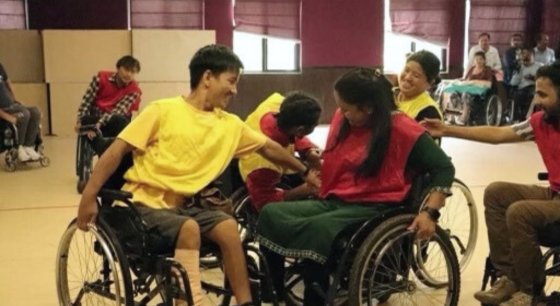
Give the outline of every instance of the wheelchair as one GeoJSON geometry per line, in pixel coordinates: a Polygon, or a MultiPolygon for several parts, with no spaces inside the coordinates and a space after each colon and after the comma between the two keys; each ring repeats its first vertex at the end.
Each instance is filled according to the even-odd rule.
{"type": "MultiPolygon", "coordinates": [[[[542,263],[545,268],[545,274],[546,280],[542,289],[543,295],[533,300],[533,305],[548,305],[553,306],[560,305],[560,221],[558,221],[547,225],[542,229],[537,232],[537,241],[541,247],[546,249],[542,257],[542,263]]],[[[492,286],[498,277],[498,272],[488,256],[486,259],[482,282],[481,290],[485,290],[489,285],[492,286]]],[[[538,180],[548,180],[548,174],[546,173],[538,173],[538,180]]],[[[492,306],[490,305],[483,305],[484,306],[492,306]]]]}
{"type": "Polygon", "coordinates": [[[5,152],[4,159],[4,167],[6,171],[13,172],[16,170],[18,163],[26,164],[38,162],[43,167],[48,167],[50,164],[50,160],[44,153],[44,148],[40,130],[35,141],[34,148],[41,157],[37,160],[20,161],[18,158],[18,149],[19,143],[16,126],[4,120],[0,120],[0,154],[5,152]]]}
{"type": "MultiPolygon", "coordinates": [[[[153,229],[148,228],[131,202],[131,193],[118,190],[124,183],[123,175],[132,164],[132,155],[128,154],[98,195],[99,214],[95,224],[88,225],[89,231],[85,232],[78,230],[75,218],[63,233],[58,249],[56,268],[56,280],[58,296],[60,305],[81,305],[88,304],[137,306],[153,304],[171,306],[174,299],[185,300],[189,305],[193,305],[187,274],[183,267],[173,259],[173,251],[163,247],[159,233],[153,229]]],[[[259,249],[244,242],[245,252],[252,292],[255,304],[260,305],[259,300],[261,287],[270,290],[266,277],[267,265],[259,263],[261,256],[259,249]]],[[[202,279],[202,289],[214,295],[221,300],[218,305],[230,305],[233,294],[225,278],[222,284],[202,279]]],[[[204,240],[200,252],[201,258],[209,254],[214,254],[219,257],[219,247],[204,240]]]]}
{"type": "MultiPolygon", "coordinates": [[[[454,179],[451,189],[452,195],[447,198],[445,206],[440,210],[441,216],[438,224],[448,235],[454,250],[458,258],[461,271],[465,270],[473,255],[476,246],[478,233],[478,214],[476,204],[468,186],[459,179],[454,179]]],[[[248,191],[245,186],[241,186],[231,195],[235,217],[238,222],[239,231],[242,240],[254,241],[256,237],[256,226],[258,218],[258,213],[251,203],[251,201],[248,191]]],[[[284,179],[279,187],[284,189],[288,189],[294,186],[293,181],[284,179]]]]}
{"type": "Polygon", "coordinates": [[[504,105],[498,93],[498,87],[503,85],[494,80],[490,88],[486,88],[470,85],[466,85],[460,84],[453,80],[441,81],[435,94],[438,98],[444,117],[445,121],[452,123],[458,123],[466,110],[466,105],[461,96],[464,93],[471,95],[471,107],[469,117],[461,124],[468,125],[484,125],[499,126],[505,118],[511,118],[513,111],[513,99],[508,99],[505,104],[507,105],[504,110],[504,105]]]}
{"type": "Polygon", "coordinates": [[[100,132],[96,129],[95,125],[85,125],[80,127],[78,134],[76,150],[75,168],[76,174],[78,178],[77,187],[77,192],[81,194],[86,185],[93,170],[93,159],[96,154],[94,149],[91,144],[87,136],[88,132],[95,132],[99,136],[100,132]]]}
{"type": "MultiPolygon", "coordinates": [[[[327,263],[330,276],[329,288],[325,291],[318,286],[313,287],[326,299],[326,305],[375,305],[386,302],[396,305],[412,304],[425,305],[458,305],[460,286],[460,265],[448,232],[438,226],[436,232],[429,241],[420,241],[415,238],[415,233],[407,229],[424,203],[426,180],[422,178],[415,181],[407,199],[400,205],[378,217],[361,224],[347,227],[336,239],[327,263]]],[[[245,241],[252,241],[256,236],[256,214],[246,190],[243,186],[236,191],[232,197],[236,217],[240,226],[240,234],[245,241]]],[[[286,298],[286,305],[303,305],[303,263],[301,259],[286,258],[285,278],[286,298]]]]}

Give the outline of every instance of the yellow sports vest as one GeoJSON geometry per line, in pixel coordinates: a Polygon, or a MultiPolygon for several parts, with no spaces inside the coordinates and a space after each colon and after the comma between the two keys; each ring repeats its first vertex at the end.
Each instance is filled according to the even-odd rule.
{"type": "Polygon", "coordinates": [[[406,114],[410,117],[414,119],[418,116],[421,111],[430,106],[435,107],[439,114],[442,119],[443,117],[441,111],[438,104],[431,98],[427,92],[423,92],[423,93],[419,95],[414,99],[402,102],[397,101],[398,110],[406,114]]]}
{"type": "MultiPolygon", "coordinates": [[[[278,93],[274,93],[258,105],[255,111],[250,114],[245,121],[248,126],[264,135],[260,125],[262,118],[269,113],[277,113],[280,111],[280,107],[285,97],[278,93]]],[[[287,170],[271,162],[264,158],[259,154],[255,153],[250,153],[239,158],[239,168],[243,180],[246,181],[248,175],[253,171],[257,169],[267,168],[282,174],[286,173],[287,170]]],[[[286,149],[293,154],[294,152],[294,144],[290,144],[286,149]]]]}

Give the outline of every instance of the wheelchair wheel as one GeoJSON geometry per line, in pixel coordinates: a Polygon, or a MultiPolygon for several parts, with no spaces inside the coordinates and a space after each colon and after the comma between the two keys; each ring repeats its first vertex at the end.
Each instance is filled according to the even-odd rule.
{"type": "Polygon", "coordinates": [[[252,206],[250,197],[247,190],[244,186],[239,188],[233,193],[232,198],[233,205],[234,215],[238,223],[238,228],[242,242],[248,239],[254,240],[256,233],[256,226],[258,217],[257,213],[252,206]]]}
{"type": "Polygon", "coordinates": [[[60,305],[119,305],[134,306],[132,295],[132,282],[127,259],[117,241],[108,228],[101,220],[95,226],[91,226],[87,232],[79,231],[75,219],[65,231],[59,244],[56,267],[56,281],[59,301],[60,305]]]}
{"type": "Polygon", "coordinates": [[[44,156],[42,156],[39,161],[40,165],[43,167],[48,167],[50,164],[50,159],[48,157],[44,156]]]}
{"type": "Polygon", "coordinates": [[[76,157],[76,170],[78,178],[77,187],[77,191],[81,194],[87,183],[92,172],[93,168],[93,158],[95,154],[89,144],[85,138],[87,136],[79,136],[78,141],[76,157]]]}
{"type": "Polygon", "coordinates": [[[304,297],[304,293],[303,266],[300,261],[286,258],[287,265],[285,272],[285,291],[286,305],[297,306],[303,306],[304,297]]]}
{"type": "Polygon", "coordinates": [[[428,265],[422,258],[423,245],[415,238],[415,233],[407,229],[416,215],[404,215],[391,218],[381,224],[368,236],[359,249],[351,270],[349,289],[349,305],[376,305],[383,302],[388,302],[392,305],[458,305],[460,286],[460,273],[457,259],[447,235],[441,228],[437,227],[436,232],[428,243],[430,247],[437,248],[442,260],[438,260],[436,265],[428,265]],[[432,282],[438,286],[426,286],[426,280],[432,282]]]}
{"type": "Polygon", "coordinates": [[[502,105],[500,100],[498,96],[494,94],[494,95],[490,96],[488,99],[486,106],[485,115],[486,113],[486,125],[495,126],[499,126],[501,122],[502,114],[502,105]]]}
{"type": "MultiPolygon", "coordinates": [[[[560,287],[560,248],[553,248],[555,249],[550,249],[544,254],[543,258],[543,262],[545,266],[546,283],[543,289],[544,291],[544,295],[548,297],[552,297],[556,293],[557,298],[559,293],[560,287]]],[[[560,301],[559,297],[556,301],[560,301]]]]}
{"type": "MultiPolygon", "coordinates": [[[[472,194],[469,189],[462,181],[455,179],[451,187],[452,195],[446,199],[446,205],[440,210],[441,216],[438,225],[448,234],[458,259],[461,270],[463,272],[471,259],[474,252],[477,240],[478,230],[478,218],[477,209],[472,194]]],[[[427,256],[431,255],[428,252],[427,256]]]]}
{"type": "Polygon", "coordinates": [[[13,149],[11,149],[6,151],[4,158],[4,167],[7,172],[13,172],[16,170],[17,158],[17,150],[13,149]]]}

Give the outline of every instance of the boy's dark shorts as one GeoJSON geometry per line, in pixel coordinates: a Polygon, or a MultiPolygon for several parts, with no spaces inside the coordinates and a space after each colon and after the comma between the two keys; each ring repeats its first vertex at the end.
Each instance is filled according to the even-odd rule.
{"type": "Polygon", "coordinates": [[[233,217],[220,210],[213,210],[196,206],[185,208],[163,209],[156,209],[148,207],[140,203],[136,203],[136,207],[142,218],[147,224],[149,228],[154,228],[158,230],[164,239],[167,246],[171,249],[175,249],[176,241],[180,230],[182,226],[187,220],[192,219],[196,221],[200,229],[201,236],[203,236],[212,230],[218,224],[233,217]]]}

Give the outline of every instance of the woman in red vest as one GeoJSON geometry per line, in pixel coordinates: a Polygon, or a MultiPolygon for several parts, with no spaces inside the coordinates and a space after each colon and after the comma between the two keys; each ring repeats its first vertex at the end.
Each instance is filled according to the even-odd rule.
{"type": "Polygon", "coordinates": [[[281,298],[283,294],[283,256],[287,256],[306,259],[304,306],[324,305],[324,300],[307,284],[318,283],[326,289],[328,285],[328,270],[324,267],[336,235],[350,225],[363,222],[391,209],[404,200],[411,186],[411,181],[415,173],[430,172],[432,179],[430,193],[425,210],[420,212],[410,227],[418,231],[418,238],[425,238],[434,234],[438,210],[442,207],[454,177],[454,168],[450,160],[420,125],[403,113],[397,111],[390,84],[378,71],[362,68],[345,73],[335,84],[334,95],[338,108],[333,117],[327,141],[321,173],[322,183],[318,199],[301,201],[267,204],[260,213],[258,225],[259,241],[270,267],[275,287],[281,298]]]}
{"type": "MultiPolygon", "coordinates": [[[[78,112],[76,127],[77,132],[82,125],[89,124],[95,124],[98,130],[106,137],[116,137],[120,132],[130,121],[132,112],[137,111],[140,103],[141,91],[137,83],[134,79],[135,75],[140,71],[140,64],[138,60],[128,54],[119,59],[116,64],[117,71],[100,71],[94,77],[82,99],[78,112]]],[[[94,137],[93,133],[90,138],[94,137]]]]}

